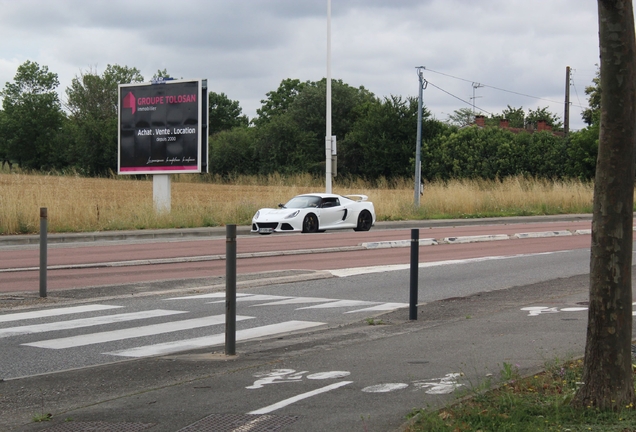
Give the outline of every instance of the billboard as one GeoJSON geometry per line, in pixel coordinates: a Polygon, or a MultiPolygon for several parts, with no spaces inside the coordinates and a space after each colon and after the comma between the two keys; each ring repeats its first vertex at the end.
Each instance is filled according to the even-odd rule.
{"type": "Polygon", "coordinates": [[[162,174],[207,172],[208,136],[208,111],[207,80],[160,80],[149,83],[123,84],[119,85],[118,166],[118,174],[162,174]]]}

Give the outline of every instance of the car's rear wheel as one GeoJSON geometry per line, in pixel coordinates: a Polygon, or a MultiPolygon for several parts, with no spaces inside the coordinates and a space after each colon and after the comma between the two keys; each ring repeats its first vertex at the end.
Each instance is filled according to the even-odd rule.
{"type": "Polygon", "coordinates": [[[356,228],[353,230],[358,231],[369,231],[372,225],[373,221],[371,213],[367,210],[362,210],[358,216],[356,228]]]}
{"type": "Polygon", "coordinates": [[[318,232],[318,220],[316,215],[312,213],[311,213],[307,215],[306,215],[303,221],[302,230],[302,232],[307,233],[313,233],[318,232]]]}

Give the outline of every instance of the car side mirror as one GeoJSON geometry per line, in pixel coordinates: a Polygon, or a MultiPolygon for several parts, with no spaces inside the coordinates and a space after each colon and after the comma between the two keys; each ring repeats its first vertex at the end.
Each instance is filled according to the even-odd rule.
{"type": "Polygon", "coordinates": [[[284,206],[284,204],[280,203],[278,204],[278,208],[283,208],[284,206]]]}

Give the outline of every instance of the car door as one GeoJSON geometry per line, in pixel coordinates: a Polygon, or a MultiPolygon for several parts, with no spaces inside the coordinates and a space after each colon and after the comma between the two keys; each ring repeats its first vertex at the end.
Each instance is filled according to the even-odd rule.
{"type": "Polygon", "coordinates": [[[320,210],[320,220],[319,225],[320,229],[326,229],[336,227],[341,224],[346,214],[346,209],[341,205],[340,200],[336,197],[328,197],[322,199],[320,210]]]}

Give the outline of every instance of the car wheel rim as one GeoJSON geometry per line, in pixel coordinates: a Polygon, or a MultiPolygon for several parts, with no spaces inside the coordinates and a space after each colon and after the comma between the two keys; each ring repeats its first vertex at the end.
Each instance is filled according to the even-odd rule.
{"type": "Polygon", "coordinates": [[[317,221],[315,217],[316,216],[308,215],[305,220],[304,227],[306,232],[315,232],[317,229],[317,221]]]}
{"type": "Polygon", "coordinates": [[[369,229],[371,225],[371,216],[368,212],[364,212],[360,214],[358,223],[360,231],[361,230],[365,230],[365,231],[369,229]]]}

